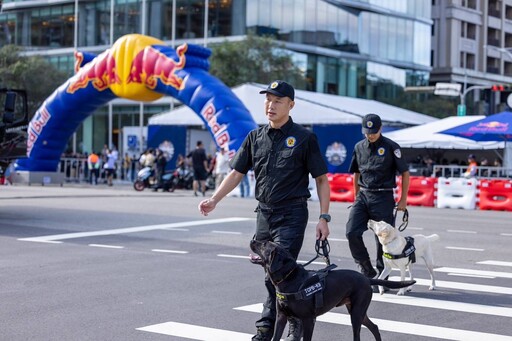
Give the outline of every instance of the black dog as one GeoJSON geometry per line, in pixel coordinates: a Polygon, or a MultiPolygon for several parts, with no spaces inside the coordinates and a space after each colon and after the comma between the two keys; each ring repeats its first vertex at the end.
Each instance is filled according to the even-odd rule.
{"type": "Polygon", "coordinates": [[[292,316],[301,320],[303,324],[303,341],[311,341],[316,317],[325,313],[338,306],[346,305],[351,318],[351,322],[355,341],[360,340],[361,325],[367,326],[377,341],[381,340],[379,329],[367,316],[367,311],[373,295],[371,285],[380,285],[395,289],[410,286],[416,281],[406,281],[398,282],[374,279],[370,279],[353,270],[331,270],[334,266],[330,266],[323,270],[315,271],[309,271],[297,263],[288,251],[274,242],[263,242],[252,240],[250,244],[250,249],[259,256],[251,258],[252,262],[263,266],[275,287],[277,292],[277,314],[273,340],[280,340],[285,328],[288,316],[292,316]]]}

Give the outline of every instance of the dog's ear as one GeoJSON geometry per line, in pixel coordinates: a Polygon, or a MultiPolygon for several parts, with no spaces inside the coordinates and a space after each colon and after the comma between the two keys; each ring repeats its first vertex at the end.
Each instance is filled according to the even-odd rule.
{"type": "Polygon", "coordinates": [[[279,281],[286,276],[291,271],[296,267],[297,263],[289,252],[285,249],[280,247],[276,247],[272,252],[270,260],[270,264],[268,264],[268,271],[271,278],[275,281],[279,281]]]}

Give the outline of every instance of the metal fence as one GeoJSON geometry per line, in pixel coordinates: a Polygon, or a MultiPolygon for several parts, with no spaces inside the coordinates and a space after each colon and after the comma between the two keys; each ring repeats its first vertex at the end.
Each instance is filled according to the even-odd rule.
{"type": "MultiPolygon", "coordinates": [[[[61,158],[57,171],[64,174],[65,182],[72,183],[90,183],[90,171],[89,173],[87,158],[61,158]]],[[[123,167],[123,160],[116,160],[116,170],[114,174],[114,179],[133,182],[140,167],[137,160],[132,160],[130,166],[126,168],[123,167]]],[[[107,182],[103,166],[102,164],[100,167],[100,176],[97,183],[105,183],[107,182]]]]}
{"type": "MultiPolygon", "coordinates": [[[[503,167],[477,166],[476,175],[475,173],[474,177],[479,178],[484,178],[495,179],[499,178],[504,179],[512,179],[512,169],[503,167]]],[[[449,165],[434,165],[432,173],[428,176],[435,177],[461,177],[467,169],[467,166],[449,165]]]]}

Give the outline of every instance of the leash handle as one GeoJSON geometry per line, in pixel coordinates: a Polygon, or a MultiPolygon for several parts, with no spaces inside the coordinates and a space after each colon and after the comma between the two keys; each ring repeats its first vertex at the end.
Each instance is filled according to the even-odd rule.
{"type": "MultiPolygon", "coordinates": [[[[409,214],[407,209],[406,208],[403,212],[402,222],[400,226],[398,228],[399,231],[402,232],[405,230],[408,225],[409,219],[409,214]]],[[[396,219],[398,212],[398,210],[396,206],[395,206],[393,218],[393,225],[397,224],[396,223],[396,219]]]]}
{"type": "Polygon", "coordinates": [[[330,264],[329,254],[330,252],[330,246],[328,241],[327,239],[325,240],[317,240],[316,243],[315,248],[317,253],[317,257],[320,256],[323,258],[327,265],[328,267],[330,264]]]}

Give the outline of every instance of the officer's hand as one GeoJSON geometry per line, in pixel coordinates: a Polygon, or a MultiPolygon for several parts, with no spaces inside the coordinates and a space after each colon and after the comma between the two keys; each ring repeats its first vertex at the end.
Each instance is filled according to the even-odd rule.
{"type": "Polygon", "coordinates": [[[206,199],[201,201],[198,206],[199,211],[202,215],[207,216],[208,214],[209,213],[215,209],[217,202],[215,199],[209,198],[211,199],[206,199]]]}
{"type": "Polygon", "coordinates": [[[328,224],[324,219],[320,219],[317,225],[316,230],[316,240],[326,240],[328,237],[330,233],[329,229],[328,224]]]}
{"type": "Polygon", "coordinates": [[[397,210],[400,211],[405,211],[407,206],[407,202],[406,198],[402,198],[397,204],[397,210]]]}

